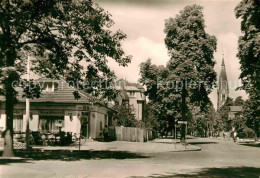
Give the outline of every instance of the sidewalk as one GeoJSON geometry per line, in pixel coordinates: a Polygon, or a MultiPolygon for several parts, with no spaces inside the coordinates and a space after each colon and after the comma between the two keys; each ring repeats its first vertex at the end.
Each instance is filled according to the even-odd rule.
{"type": "MultiPolygon", "coordinates": [[[[254,138],[237,138],[236,143],[246,143],[259,144],[260,143],[260,139],[257,141],[256,142],[254,138]]],[[[233,138],[229,137],[230,138],[218,137],[209,137],[207,138],[219,140],[234,141],[233,138]]]]}
{"type": "MultiPolygon", "coordinates": [[[[172,152],[193,151],[200,151],[201,149],[200,147],[188,144],[186,145],[179,143],[173,142],[173,140],[169,139],[157,139],[152,141],[141,143],[143,142],[130,142],[122,141],[104,142],[100,142],[94,141],[90,142],[86,142],[81,145],[80,149],[82,150],[101,151],[99,150],[108,151],[123,151],[137,153],[153,153],[168,152],[172,152]]],[[[68,150],[72,151],[75,150],[79,150],[79,146],[75,146],[62,146],[64,147],[58,146],[38,146],[32,147],[36,149],[41,149],[42,151],[47,150],[68,150]]]]}

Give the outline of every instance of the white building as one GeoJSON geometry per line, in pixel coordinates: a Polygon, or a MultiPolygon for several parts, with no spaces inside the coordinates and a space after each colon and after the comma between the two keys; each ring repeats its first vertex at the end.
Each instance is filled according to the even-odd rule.
{"type": "MultiPolygon", "coordinates": [[[[98,103],[91,104],[87,95],[88,94],[80,93],[81,98],[77,100],[74,97],[73,92],[75,89],[69,86],[66,82],[61,80],[43,79],[39,79],[39,81],[44,87],[43,91],[39,99],[30,99],[30,114],[29,127],[31,131],[50,132],[54,133],[57,132],[61,129],[61,131],[70,132],[78,134],[82,131],[83,136],[88,137],[95,138],[99,137],[100,133],[105,125],[110,125],[112,122],[112,110],[98,103]]],[[[22,96],[22,90],[17,89],[18,93],[18,104],[15,105],[14,112],[13,127],[15,132],[25,132],[26,126],[25,100],[22,96]]],[[[0,99],[0,130],[2,131],[6,129],[5,99],[2,96],[0,99]]]]}
{"type": "MultiPolygon", "coordinates": [[[[116,82],[116,89],[121,90],[121,91],[120,95],[124,95],[120,98],[129,100],[129,104],[132,108],[137,120],[143,120],[144,118],[144,108],[146,101],[146,97],[144,94],[144,89],[140,84],[136,83],[131,83],[123,79],[121,79],[116,82]]],[[[120,100],[119,103],[121,102],[120,100]]]]}

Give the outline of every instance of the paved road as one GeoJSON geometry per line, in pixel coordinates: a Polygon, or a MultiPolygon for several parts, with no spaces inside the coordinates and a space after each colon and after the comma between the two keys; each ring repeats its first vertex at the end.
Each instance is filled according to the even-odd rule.
{"type": "MultiPolygon", "coordinates": [[[[84,159],[78,160],[74,160],[48,159],[34,157],[34,160],[17,163],[5,163],[0,166],[0,177],[132,177],[136,176],[151,177],[196,177],[200,176],[205,177],[213,176],[218,177],[256,177],[260,176],[260,148],[248,146],[240,145],[231,141],[202,138],[195,138],[187,140],[191,144],[202,147],[202,151],[180,152],[161,152],[142,154],[131,154],[119,152],[115,154],[111,154],[110,152],[93,152],[91,157],[85,156],[84,159]]],[[[163,143],[167,145],[171,143],[163,143]]]]}

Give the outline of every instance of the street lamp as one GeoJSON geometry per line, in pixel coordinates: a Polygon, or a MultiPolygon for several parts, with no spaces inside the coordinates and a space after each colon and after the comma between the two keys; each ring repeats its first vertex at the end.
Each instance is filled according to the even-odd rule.
{"type": "MultiPolygon", "coordinates": [[[[30,132],[29,128],[30,112],[30,101],[28,97],[26,97],[26,148],[27,150],[30,149],[30,132]]],[[[30,72],[30,58],[28,54],[27,61],[27,78],[28,86],[29,88],[30,72]]]]}

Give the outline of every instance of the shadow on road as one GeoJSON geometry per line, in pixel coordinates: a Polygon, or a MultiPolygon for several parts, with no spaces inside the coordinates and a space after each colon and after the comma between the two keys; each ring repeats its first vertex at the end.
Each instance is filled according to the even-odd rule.
{"type": "Polygon", "coordinates": [[[260,174],[260,168],[250,167],[227,167],[223,168],[206,168],[201,170],[201,171],[188,174],[182,174],[168,173],[164,175],[156,174],[149,176],[151,178],[157,178],[176,177],[256,177],[258,178],[260,174]]]}
{"type": "MultiPolygon", "coordinates": [[[[18,160],[12,159],[0,159],[0,165],[12,163],[23,163],[30,162],[30,160],[50,160],[71,161],[77,161],[85,159],[132,159],[149,158],[149,156],[144,156],[139,154],[122,151],[89,151],[91,150],[74,151],[72,152],[68,150],[46,150],[42,152],[38,150],[36,151],[29,151],[31,152],[25,151],[19,151],[15,152],[15,156],[20,158],[22,158],[18,160]]],[[[0,155],[2,155],[2,152],[0,152],[0,155]]]]}
{"type": "MultiPolygon", "coordinates": [[[[175,139],[175,137],[169,136],[167,137],[161,137],[158,139],[175,139]]],[[[187,140],[200,138],[202,137],[197,137],[189,136],[185,139],[187,140]]],[[[177,137],[177,140],[180,140],[180,137],[177,137]]]]}
{"type": "Polygon", "coordinates": [[[24,158],[16,159],[11,159],[5,158],[7,159],[0,159],[0,165],[7,165],[11,163],[30,163],[28,161],[30,160],[26,159],[22,159],[24,158]]]}
{"type": "Polygon", "coordinates": [[[188,142],[188,144],[195,145],[208,144],[219,144],[216,142],[188,142]]]}
{"type": "Polygon", "coordinates": [[[260,147],[260,143],[256,144],[248,143],[250,144],[240,144],[240,145],[254,147],[260,147]]]}

